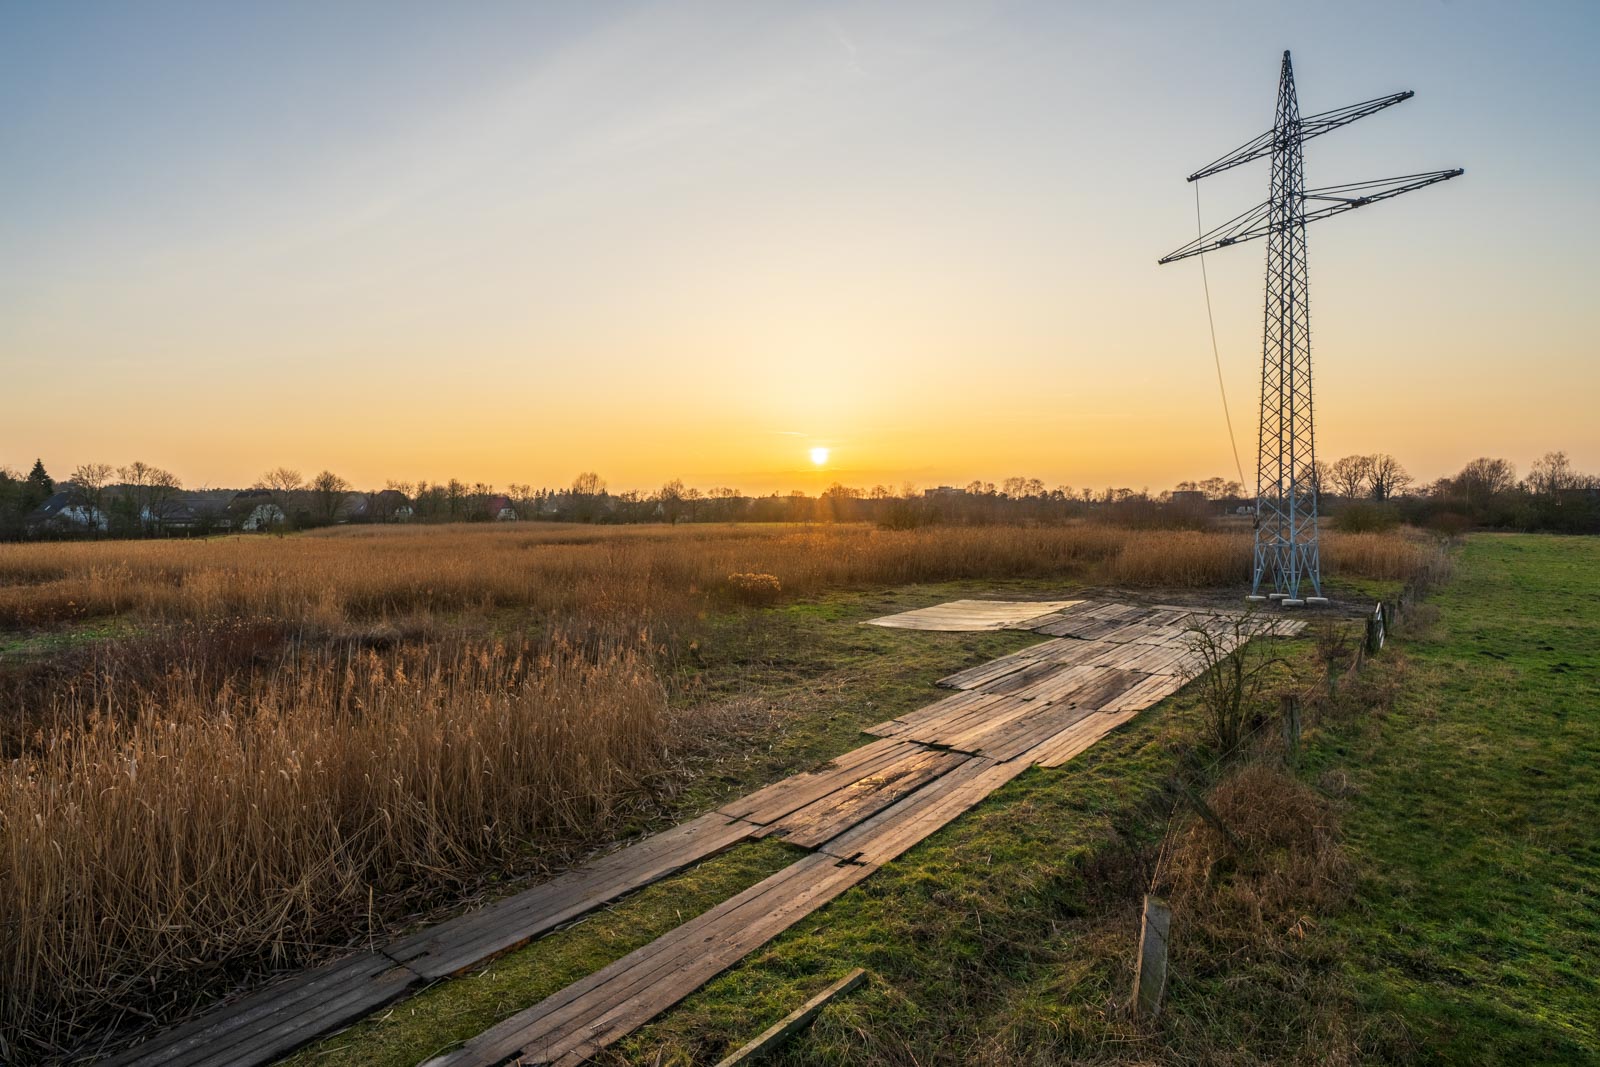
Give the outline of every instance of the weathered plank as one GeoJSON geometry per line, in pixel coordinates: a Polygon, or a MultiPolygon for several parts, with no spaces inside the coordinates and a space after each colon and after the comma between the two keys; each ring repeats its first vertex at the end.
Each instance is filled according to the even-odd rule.
{"type": "Polygon", "coordinates": [[[993,694],[978,690],[965,690],[899,718],[865,728],[865,733],[909,739],[921,739],[923,730],[994,705],[1007,703],[1012,699],[1002,694],[993,694]]]}
{"type": "Polygon", "coordinates": [[[328,1031],[353,1021],[403,995],[422,978],[381,953],[364,952],[330,964],[305,971],[290,979],[267,987],[152,1038],[107,1062],[118,1067],[212,1067],[265,1064],[290,1052],[328,1031]]]}
{"type": "Polygon", "coordinates": [[[386,947],[387,954],[431,980],[455,975],[523,945],[533,938],[602,905],[718,853],[751,836],[756,826],[713,812],[602,857],[516,895],[399,940],[386,947]]]}
{"type": "Polygon", "coordinates": [[[887,807],[969,759],[964,753],[926,749],[909,758],[842,788],[757,831],[758,836],[773,835],[799,847],[812,848],[887,807]]]}
{"type": "Polygon", "coordinates": [[[842,755],[820,769],[787,778],[718,808],[723,815],[761,825],[773,822],[838,789],[918,752],[920,747],[909,741],[897,738],[885,738],[842,755]]]}
{"type": "Polygon", "coordinates": [[[1057,639],[1030,646],[1019,651],[954,673],[938,680],[935,684],[941,687],[963,689],[975,688],[1013,671],[1020,670],[1065,648],[1072,641],[1057,639]]]}
{"type": "Polygon", "coordinates": [[[1037,745],[1027,756],[1030,761],[1043,767],[1058,767],[1089,748],[1114,729],[1137,716],[1138,709],[1119,712],[1096,711],[1090,713],[1058,734],[1037,745]]]}
{"type": "Polygon", "coordinates": [[[977,757],[964,763],[918,791],[820,846],[820,853],[869,865],[882,865],[897,857],[953,820],[1028,768],[1028,762],[1021,759],[1001,763],[977,757]]]}
{"type": "Polygon", "coordinates": [[[756,1037],[720,1061],[716,1067],[735,1067],[739,1064],[752,1062],[777,1046],[806,1024],[833,998],[851,990],[864,979],[866,971],[858,967],[811,998],[756,1037]]]}
{"type": "Polygon", "coordinates": [[[1100,710],[1110,712],[1142,710],[1179,691],[1186,681],[1180,676],[1168,674],[1159,674],[1150,676],[1129,689],[1105,702],[1100,710]]]}
{"type": "Polygon", "coordinates": [[[937,631],[985,631],[1016,627],[1021,623],[1051,614],[1079,603],[1071,600],[1055,601],[1014,601],[959,600],[868,620],[866,624],[884,627],[937,631]]]}
{"type": "Polygon", "coordinates": [[[1010,696],[995,696],[992,701],[966,713],[920,727],[911,735],[926,744],[935,745],[963,752],[974,753],[978,751],[973,742],[973,738],[989,733],[1017,720],[1031,716],[1036,710],[1036,705],[1024,699],[1010,696]]]}
{"type": "Polygon", "coordinates": [[[871,873],[873,865],[846,863],[816,852],[589,976],[497,1024],[455,1050],[428,1061],[428,1067],[490,1067],[514,1058],[529,1064],[576,1064],[677,1002],[801,918],[827,903],[871,873]]]}

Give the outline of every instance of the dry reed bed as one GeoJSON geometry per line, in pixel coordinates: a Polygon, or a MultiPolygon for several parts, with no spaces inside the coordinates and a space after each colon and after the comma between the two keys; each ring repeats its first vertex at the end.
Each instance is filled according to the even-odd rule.
{"type": "MultiPolygon", "coordinates": [[[[517,607],[570,621],[614,617],[628,630],[698,608],[697,595],[726,591],[729,574],[773,574],[785,595],[808,595],[829,589],[963,579],[1034,577],[1090,580],[1128,586],[1203,588],[1240,582],[1249,566],[1249,532],[1141,531],[1087,523],[1052,527],[970,527],[892,532],[864,526],[805,528],[760,526],[653,528],[495,527],[357,528],[320,536],[232,538],[198,542],[121,542],[0,546],[0,626],[38,626],[97,616],[132,614],[161,621],[251,617],[330,627],[415,614],[517,607]]],[[[1432,548],[1417,538],[1390,533],[1326,536],[1324,552],[1328,571],[1367,578],[1403,579],[1423,565],[1432,548]]]]}
{"type": "Polygon", "coordinates": [[[89,727],[56,731],[37,751],[0,769],[0,1031],[0,1061],[71,1045],[124,1011],[170,1010],[233,964],[299,960],[307,948],[350,935],[379,913],[471,881],[487,867],[528,859],[530,846],[591,841],[614,825],[620,807],[660,765],[665,695],[645,657],[624,648],[597,659],[568,650],[485,644],[460,648],[309,655],[221,691],[182,668],[153,690],[132,692],[114,684],[74,695],[73,722],[96,710],[89,727]]]}

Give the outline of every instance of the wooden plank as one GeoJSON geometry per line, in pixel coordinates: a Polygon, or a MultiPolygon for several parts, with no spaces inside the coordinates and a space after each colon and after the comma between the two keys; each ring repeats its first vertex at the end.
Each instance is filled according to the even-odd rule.
{"type": "Polygon", "coordinates": [[[528,943],[531,939],[602,905],[718,853],[751,836],[758,829],[750,823],[713,812],[615,852],[502,901],[429,928],[386,947],[388,954],[428,979],[454,976],[528,943]]]}
{"type": "Polygon", "coordinates": [[[881,734],[885,725],[893,728],[893,735],[907,740],[921,737],[920,731],[988,706],[1006,702],[1012,699],[1002,694],[993,694],[978,690],[965,690],[889,722],[867,728],[865,732],[872,734],[881,734]]]}
{"type": "Polygon", "coordinates": [[[1137,709],[1120,712],[1093,712],[1068,729],[1037,746],[1029,755],[1031,762],[1044,767],[1058,767],[1089,748],[1117,727],[1137,716],[1137,709]]]}
{"type": "Polygon", "coordinates": [[[1044,703],[1055,701],[1063,694],[1071,692],[1102,668],[1084,665],[1073,665],[1014,694],[1019,697],[1044,703]]]}
{"type": "Polygon", "coordinates": [[[1032,714],[1037,706],[1033,702],[1013,696],[996,696],[993,701],[968,713],[919,728],[914,735],[926,743],[972,754],[978,750],[969,742],[971,738],[999,728],[1015,720],[1032,714]]]}
{"type": "Polygon", "coordinates": [[[1150,676],[1115,668],[1102,668],[1072,691],[1063,695],[1060,699],[1082,707],[1097,709],[1146,680],[1150,676]]]}
{"type": "Polygon", "coordinates": [[[889,862],[949,823],[1028,768],[1028,761],[1015,760],[1004,763],[978,758],[970,760],[892,806],[820,846],[819,853],[876,866],[889,862]]]}
{"type": "Polygon", "coordinates": [[[1014,670],[1019,670],[1048,655],[1069,642],[1058,639],[1029,646],[1019,651],[954,673],[938,680],[935,684],[944,688],[974,688],[1014,670]]]}
{"type": "Polygon", "coordinates": [[[804,1026],[834,998],[855,988],[865,978],[866,970],[858,967],[814,996],[749,1042],[720,1061],[716,1067],[736,1067],[740,1064],[752,1062],[776,1047],[804,1026]]]}
{"type": "Polygon", "coordinates": [[[576,1064],[674,1004],[756,948],[869,875],[875,867],[864,864],[840,864],[836,858],[816,852],[731,899],[539,1003],[512,1016],[467,1042],[464,1046],[428,1061],[428,1067],[490,1067],[511,1059],[540,1064],[576,1064]]]}
{"type": "Polygon", "coordinates": [[[1183,678],[1167,674],[1149,675],[1149,677],[1102,705],[1101,711],[1112,712],[1128,710],[1138,711],[1151,706],[1181,689],[1186,682],[1183,678]]]}
{"type": "Polygon", "coordinates": [[[953,730],[942,739],[941,743],[953,750],[974,754],[992,755],[991,750],[994,745],[1029,728],[1028,724],[1037,720],[1040,715],[1046,713],[1049,706],[1039,702],[1018,702],[1016,712],[984,721],[973,721],[953,730]]]}
{"type": "Polygon", "coordinates": [[[771,834],[799,847],[812,848],[887,807],[966,761],[969,757],[964,753],[926,749],[899,763],[834,792],[758,831],[760,835],[771,834]]]}
{"type": "Polygon", "coordinates": [[[157,1036],[106,1062],[117,1067],[207,1067],[224,1064],[252,1065],[268,1063],[336,1027],[355,1020],[393,1000],[421,981],[420,976],[380,953],[365,952],[300,973],[290,980],[272,985],[157,1036]]]}
{"type": "Polygon", "coordinates": [[[1013,671],[980,687],[983,692],[994,694],[1016,693],[1071,668],[1064,664],[1047,660],[1034,662],[1020,670],[1013,671]]]}
{"type": "Polygon", "coordinates": [[[724,815],[763,825],[773,822],[833,791],[906,757],[919,748],[913,742],[897,738],[885,738],[844,754],[818,770],[792,776],[725,805],[718,810],[724,815]]]}
{"type": "Polygon", "coordinates": [[[1000,761],[1017,760],[1074,723],[1094,713],[1092,709],[1066,704],[1052,704],[1035,716],[984,739],[981,750],[985,757],[1000,761]]]}
{"type": "Polygon", "coordinates": [[[1026,601],[958,600],[868,620],[865,625],[933,631],[987,631],[998,630],[1073,606],[1079,601],[1026,601]]]}

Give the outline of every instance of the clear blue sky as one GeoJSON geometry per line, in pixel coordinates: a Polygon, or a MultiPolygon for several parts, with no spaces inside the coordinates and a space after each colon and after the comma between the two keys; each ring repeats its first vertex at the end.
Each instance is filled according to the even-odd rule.
{"type": "MultiPolygon", "coordinates": [[[[1229,471],[1196,264],[1154,265],[1194,231],[1194,193],[1182,176],[1269,125],[1280,50],[1293,48],[1304,113],[1411,87],[1416,99],[1307,146],[1312,185],[1462,165],[1467,177],[1311,230],[1320,455],[1387,449],[1428,478],[1486,452],[1526,464],[1549,448],[1600,471],[1593,251],[1600,127],[1600,5],[1590,3],[1224,4],[373,4],[342,3],[6,3],[0,12],[0,346],[8,398],[0,461],[21,467],[41,453],[58,476],[84,460],[158,462],[192,484],[243,485],[269,466],[330,467],[363,484],[423,476],[561,484],[582,468],[646,488],[670,477],[750,489],[1035,475],[1053,484],[1160,486],[1229,471]],[[811,446],[832,448],[827,470],[808,470],[811,446]]],[[[1254,439],[1262,247],[1257,243],[1210,258],[1219,337],[1247,468],[1254,439]]],[[[1267,175],[1259,164],[1204,183],[1208,224],[1262,199],[1267,175]]]]}

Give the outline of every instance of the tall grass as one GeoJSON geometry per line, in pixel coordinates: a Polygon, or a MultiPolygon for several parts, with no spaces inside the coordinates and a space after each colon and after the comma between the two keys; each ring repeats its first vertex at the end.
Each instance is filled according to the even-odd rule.
{"type": "Polygon", "coordinates": [[[467,883],[484,867],[527,857],[530,846],[590,839],[606,829],[659,763],[665,697],[645,657],[623,648],[595,658],[567,648],[495,643],[457,648],[302,654],[241,684],[208,685],[194,665],[178,664],[168,680],[133,692],[113,682],[70,695],[70,720],[87,726],[61,729],[0,771],[0,1031],[20,1036],[20,1047],[63,1047],[122,1009],[150,1010],[153,992],[184,993],[238,961],[289,960],[358,929],[378,900],[390,906],[467,883]]]}
{"type": "MultiPolygon", "coordinates": [[[[707,609],[836,590],[964,579],[1036,578],[1154,588],[1227,586],[1244,580],[1250,554],[1249,532],[1136,530],[1081,524],[1032,528],[709,527],[665,528],[480,527],[350,529],[290,538],[0,546],[0,627],[54,627],[82,619],[121,617],[125,636],[0,675],[11,718],[0,738],[0,992],[0,1061],[67,1047],[123,1017],[168,1017],[222,976],[293,960],[512,863],[527,866],[613,832],[619,818],[647,799],[646,783],[666,767],[673,737],[657,650],[692,632],[707,609]],[[459,636],[464,617],[534,636],[503,641],[459,636]]],[[[1327,538],[1328,568],[1363,577],[1401,579],[1426,565],[1429,546],[1396,532],[1327,538]]]]}
{"type": "MultiPolygon", "coordinates": [[[[233,538],[196,542],[123,542],[0,546],[0,626],[37,626],[121,613],[162,620],[260,618],[330,627],[415,614],[518,608],[588,623],[607,615],[626,618],[628,628],[699,609],[702,595],[725,591],[729,574],[756,573],[775,575],[787,595],[807,595],[834,588],[964,579],[1033,577],[1109,581],[1128,586],[1201,588],[1238,582],[1250,564],[1249,532],[1133,530],[1083,523],[1049,527],[971,527],[887,531],[864,526],[802,528],[753,526],[641,527],[494,526],[349,528],[312,536],[233,538]]],[[[1392,532],[1325,536],[1327,570],[1369,578],[1405,578],[1431,551],[1415,538],[1392,532]]]]}

